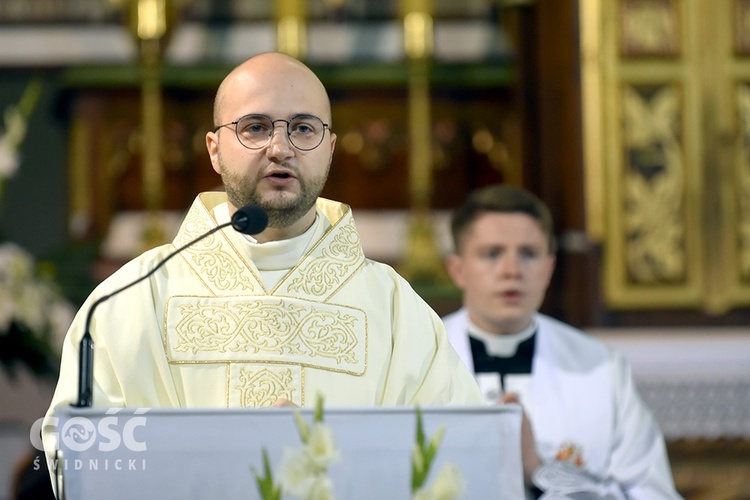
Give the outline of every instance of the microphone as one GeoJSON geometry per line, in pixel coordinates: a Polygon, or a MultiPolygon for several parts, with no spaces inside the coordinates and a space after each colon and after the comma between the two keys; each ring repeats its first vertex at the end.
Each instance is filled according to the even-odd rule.
{"type": "Polygon", "coordinates": [[[90,332],[90,326],[94,311],[98,305],[104,302],[113,296],[148,278],[170,259],[192,245],[212,234],[230,225],[237,231],[244,234],[252,235],[260,233],[267,227],[268,221],[267,213],[261,207],[253,205],[246,205],[235,212],[232,216],[230,222],[220,224],[170,253],[147,273],[134,281],[106,295],[99,297],[91,306],[87,314],[84,335],[80,343],[79,362],[78,401],[71,406],[78,407],[91,407],[93,402],[93,352],[94,344],[90,332]]]}

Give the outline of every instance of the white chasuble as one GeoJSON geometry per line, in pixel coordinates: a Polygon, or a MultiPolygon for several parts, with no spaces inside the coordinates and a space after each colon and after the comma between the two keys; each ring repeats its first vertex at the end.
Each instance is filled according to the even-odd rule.
{"type": "MultiPolygon", "coordinates": [[[[329,379],[334,374],[364,375],[367,359],[367,316],[360,308],[329,300],[349,281],[365,260],[350,210],[330,210],[344,206],[321,200],[320,205],[327,208],[331,227],[271,291],[265,289],[255,265],[248,257],[242,236],[229,227],[197,243],[183,253],[184,259],[197,279],[192,281],[197,285],[189,294],[181,287],[166,299],[164,344],[165,354],[179,387],[190,387],[181,394],[186,406],[217,406],[220,390],[224,405],[232,407],[256,407],[269,406],[281,397],[303,406],[307,403],[307,384],[329,379]],[[316,375],[306,376],[312,370],[316,375]]],[[[180,246],[216,225],[211,215],[210,198],[203,194],[189,212],[174,245],[180,246]]]]}
{"type": "MultiPolygon", "coordinates": [[[[179,248],[228,219],[225,193],[213,192],[198,195],[173,243],[151,249],[125,264],[91,293],[75,317],[64,342],[58,382],[46,417],[53,417],[56,408],[76,402],[79,350],[89,312],[98,303],[89,328],[94,344],[93,377],[93,405],[100,407],[265,407],[282,397],[302,406],[313,404],[318,393],[325,395],[326,406],[484,404],[480,390],[449,343],[440,318],[391,267],[365,258],[349,206],[320,198],[317,202],[317,222],[298,261],[292,251],[288,270],[272,268],[274,288],[269,290],[263,284],[269,270],[261,274],[250,256],[251,244],[230,226],[212,234],[164,262],[179,248]]],[[[53,458],[57,447],[56,430],[50,420],[41,428],[47,459],[53,458]]]]}
{"type": "MultiPolygon", "coordinates": [[[[252,247],[244,237],[229,226],[201,240],[161,265],[166,257],[196,237],[228,220],[225,193],[214,192],[198,195],[173,243],[154,248],[125,264],[92,292],[77,314],[64,342],[59,380],[47,416],[52,416],[56,407],[73,403],[77,399],[78,353],[88,311],[98,299],[121,288],[127,289],[100,303],[92,317],[90,332],[94,342],[94,406],[165,407],[265,407],[282,398],[303,406],[312,404],[319,392],[331,406],[483,404],[483,398],[473,378],[450,345],[440,318],[391,267],[365,258],[349,206],[320,198],[317,202],[318,222],[298,260],[292,251],[288,270],[274,269],[273,289],[266,289],[261,273],[251,258],[252,247]],[[154,269],[153,274],[133,286],[127,286],[154,269]]],[[[43,431],[46,447],[55,450],[54,436],[46,426],[43,431]]]]}

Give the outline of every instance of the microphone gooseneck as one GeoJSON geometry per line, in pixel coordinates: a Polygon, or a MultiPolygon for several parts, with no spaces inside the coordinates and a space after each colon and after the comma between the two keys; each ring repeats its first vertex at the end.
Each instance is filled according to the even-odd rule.
{"type": "Polygon", "coordinates": [[[253,235],[261,232],[267,227],[268,221],[267,213],[260,207],[253,205],[246,205],[235,212],[229,222],[218,225],[170,253],[153,267],[148,273],[108,294],[99,297],[89,308],[86,318],[84,335],[80,342],[79,361],[78,400],[72,407],[91,407],[93,403],[93,354],[94,344],[90,331],[90,327],[93,314],[98,305],[104,302],[113,296],[139,283],[152,275],[162,266],[173,257],[192,245],[218,231],[231,225],[237,231],[244,234],[253,235]]]}

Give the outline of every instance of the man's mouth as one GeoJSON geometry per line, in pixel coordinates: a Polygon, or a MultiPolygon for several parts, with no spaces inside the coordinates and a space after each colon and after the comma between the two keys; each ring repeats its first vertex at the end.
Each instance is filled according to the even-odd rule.
{"type": "Polygon", "coordinates": [[[274,169],[269,171],[265,177],[273,182],[278,182],[285,183],[293,182],[296,178],[294,172],[290,169],[274,169]]]}

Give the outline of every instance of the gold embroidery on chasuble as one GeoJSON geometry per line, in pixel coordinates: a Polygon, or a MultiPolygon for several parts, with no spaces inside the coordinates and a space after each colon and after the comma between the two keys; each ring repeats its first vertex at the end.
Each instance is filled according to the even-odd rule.
{"type": "Polygon", "coordinates": [[[191,297],[175,296],[170,298],[167,309],[167,354],[170,361],[181,363],[200,362],[242,362],[289,363],[357,374],[363,373],[366,326],[364,314],[361,310],[335,305],[313,303],[294,298],[264,297],[191,297]]]}
{"type": "MultiPolygon", "coordinates": [[[[321,240],[279,284],[270,295],[265,291],[254,266],[233,243],[232,229],[220,231],[189,248],[185,259],[205,286],[206,296],[172,296],[167,301],[165,315],[165,351],[170,364],[185,367],[194,364],[225,364],[228,368],[226,376],[227,405],[244,407],[268,406],[281,397],[300,405],[304,404],[305,368],[358,375],[365,373],[367,359],[367,317],[362,309],[325,302],[339,290],[365,261],[350,211],[346,210],[321,240]]],[[[191,208],[174,245],[178,246],[203,233],[215,225],[208,209],[198,201],[191,208]]]]}
{"type": "Polygon", "coordinates": [[[361,250],[359,237],[355,227],[353,219],[349,218],[347,222],[329,234],[330,238],[325,238],[321,241],[320,250],[304,260],[294,273],[295,276],[288,280],[288,285],[282,290],[286,293],[307,295],[318,298],[329,296],[343,284],[364,261],[364,256],[361,250]]]}
{"type": "MultiPolygon", "coordinates": [[[[262,293],[263,286],[255,273],[242,258],[237,250],[228,240],[227,235],[234,231],[230,226],[202,239],[189,247],[181,253],[198,275],[214,293],[231,292],[238,292],[258,294],[262,293]]],[[[197,202],[192,205],[173,244],[178,247],[187,243],[216,226],[216,222],[203,204],[197,202]]]]}
{"type": "Polygon", "coordinates": [[[249,408],[268,407],[272,406],[280,397],[293,402],[298,405],[304,406],[304,399],[301,366],[291,366],[257,365],[255,366],[243,366],[234,371],[230,379],[230,399],[229,406],[234,407],[245,407],[249,408]]]}

